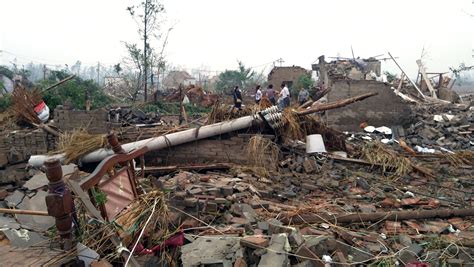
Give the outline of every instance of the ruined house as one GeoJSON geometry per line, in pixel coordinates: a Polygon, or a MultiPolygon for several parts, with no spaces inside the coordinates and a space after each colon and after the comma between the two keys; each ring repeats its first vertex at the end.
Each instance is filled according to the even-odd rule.
{"type": "Polygon", "coordinates": [[[182,84],[185,86],[191,85],[195,85],[196,83],[196,79],[188,73],[185,71],[170,71],[166,76],[163,81],[163,86],[165,89],[178,88],[179,85],[182,84]]]}
{"type": "Polygon", "coordinates": [[[316,71],[318,75],[320,84],[329,86],[331,89],[327,96],[327,101],[330,102],[340,100],[362,94],[375,92],[379,94],[371,98],[366,101],[357,103],[332,111],[326,112],[326,116],[328,125],[339,130],[357,130],[362,122],[375,126],[403,126],[409,123],[411,110],[409,104],[405,102],[393,92],[390,85],[372,77],[372,73],[380,77],[380,61],[372,59],[356,61],[344,60],[338,60],[327,63],[324,56],[320,56],[318,64],[312,65],[312,69],[316,71]]]}
{"type": "Polygon", "coordinates": [[[285,82],[290,89],[297,81],[302,75],[311,75],[310,71],[298,66],[289,66],[287,67],[274,67],[268,75],[268,83],[274,85],[274,88],[279,88],[282,82],[285,82]]]}

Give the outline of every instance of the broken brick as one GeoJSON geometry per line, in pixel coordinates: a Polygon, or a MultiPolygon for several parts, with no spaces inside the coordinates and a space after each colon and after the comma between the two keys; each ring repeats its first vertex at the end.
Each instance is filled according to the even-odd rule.
{"type": "Polygon", "coordinates": [[[269,244],[269,240],[262,236],[249,236],[242,238],[240,241],[240,245],[246,247],[254,248],[255,249],[264,248],[268,246],[269,244]]]}

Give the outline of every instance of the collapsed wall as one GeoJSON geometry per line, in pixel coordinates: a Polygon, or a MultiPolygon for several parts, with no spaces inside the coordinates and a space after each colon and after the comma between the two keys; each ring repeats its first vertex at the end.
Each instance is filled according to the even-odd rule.
{"type": "Polygon", "coordinates": [[[328,126],[341,131],[358,131],[360,123],[366,122],[370,125],[377,126],[407,126],[410,124],[411,112],[410,104],[403,101],[400,97],[396,96],[388,84],[370,80],[336,80],[332,82],[331,90],[328,94],[328,102],[331,102],[356,96],[361,94],[378,92],[378,95],[350,105],[334,110],[327,111],[328,126]]]}
{"type": "Polygon", "coordinates": [[[0,137],[0,166],[4,166],[8,164],[13,164],[25,161],[32,155],[45,154],[54,149],[55,147],[55,137],[41,129],[33,130],[30,129],[26,130],[18,130],[10,132],[0,137]]]}
{"type": "Polygon", "coordinates": [[[108,121],[108,112],[103,109],[99,109],[90,111],[80,110],[65,109],[61,106],[57,106],[54,111],[54,118],[55,124],[60,131],[64,132],[68,131],[72,131],[76,129],[85,129],[91,134],[102,134],[107,133],[110,129],[110,124],[108,121]]]}
{"type": "MultiPolygon", "coordinates": [[[[176,165],[222,163],[245,164],[249,164],[249,159],[247,151],[247,147],[253,134],[227,134],[178,145],[171,148],[154,151],[147,153],[148,164],[155,165],[176,165]]],[[[264,136],[271,139],[274,136],[264,136]]]]}

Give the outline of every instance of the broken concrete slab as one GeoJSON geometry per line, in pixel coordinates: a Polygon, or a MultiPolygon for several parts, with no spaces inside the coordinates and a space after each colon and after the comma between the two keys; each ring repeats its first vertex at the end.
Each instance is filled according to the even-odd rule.
{"type": "Polygon", "coordinates": [[[287,253],[288,249],[288,243],[287,234],[284,233],[280,234],[273,234],[266,254],[262,255],[262,256],[258,265],[260,267],[280,267],[278,266],[284,267],[289,266],[289,261],[287,253]]]}
{"type": "Polygon", "coordinates": [[[405,265],[414,261],[417,261],[419,256],[420,256],[423,251],[423,247],[421,245],[414,243],[404,250],[400,253],[399,260],[405,265]]]}
{"type": "Polygon", "coordinates": [[[20,225],[15,219],[10,217],[0,216],[0,229],[16,229],[16,230],[20,229],[20,225]]]}
{"type": "MultiPolygon", "coordinates": [[[[36,230],[41,231],[45,231],[51,227],[55,225],[55,221],[54,217],[46,216],[29,215],[18,214],[16,217],[18,221],[24,228],[36,230]]],[[[49,194],[44,191],[38,191],[31,199],[27,195],[24,199],[18,206],[19,209],[41,211],[47,212],[47,208],[45,198],[49,194]]]]}
{"type": "Polygon", "coordinates": [[[23,186],[24,187],[31,191],[33,190],[37,190],[48,185],[48,180],[45,173],[39,173],[37,174],[36,174],[27,181],[23,186]]]}
{"type": "Polygon", "coordinates": [[[227,259],[229,256],[234,257],[237,250],[238,250],[240,237],[199,237],[192,243],[182,246],[181,249],[182,254],[181,257],[182,263],[184,267],[198,266],[202,264],[221,264],[221,266],[232,266],[232,262],[227,259]]]}
{"type": "Polygon", "coordinates": [[[243,247],[247,247],[255,249],[258,249],[267,247],[269,244],[269,240],[266,238],[262,236],[249,236],[242,238],[240,241],[240,245],[243,247]]]}
{"type": "Polygon", "coordinates": [[[10,195],[5,198],[5,201],[8,207],[13,208],[17,208],[17,207],[24,199],[26,197],[25,194],[17,190],[12,194],[10,195]]]}
{"type": "Polygon", "coordinates": [[[21,247],[23,248],[33,246],[45,241],[49,239],[44,236],[43,236],[36,232],[30,231],[26,229],[18,229],[20,230],[13,229],[9,229],[7,230],[3,230],[3,232],[7,237],[9,240],[11,245],[17,247],[21,247]]]}

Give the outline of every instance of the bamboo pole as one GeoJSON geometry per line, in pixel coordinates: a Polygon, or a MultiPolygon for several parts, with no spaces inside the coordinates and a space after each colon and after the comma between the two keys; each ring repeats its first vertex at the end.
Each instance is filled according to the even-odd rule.
{"type": "Polygon", "coordinates": [[[17,214],[30,215],[47,216],[51,216],[47,213],[49,212],[44,211],[26,210],[14,209],[0,208],[0,213],[11,214],[17,214]]]}

